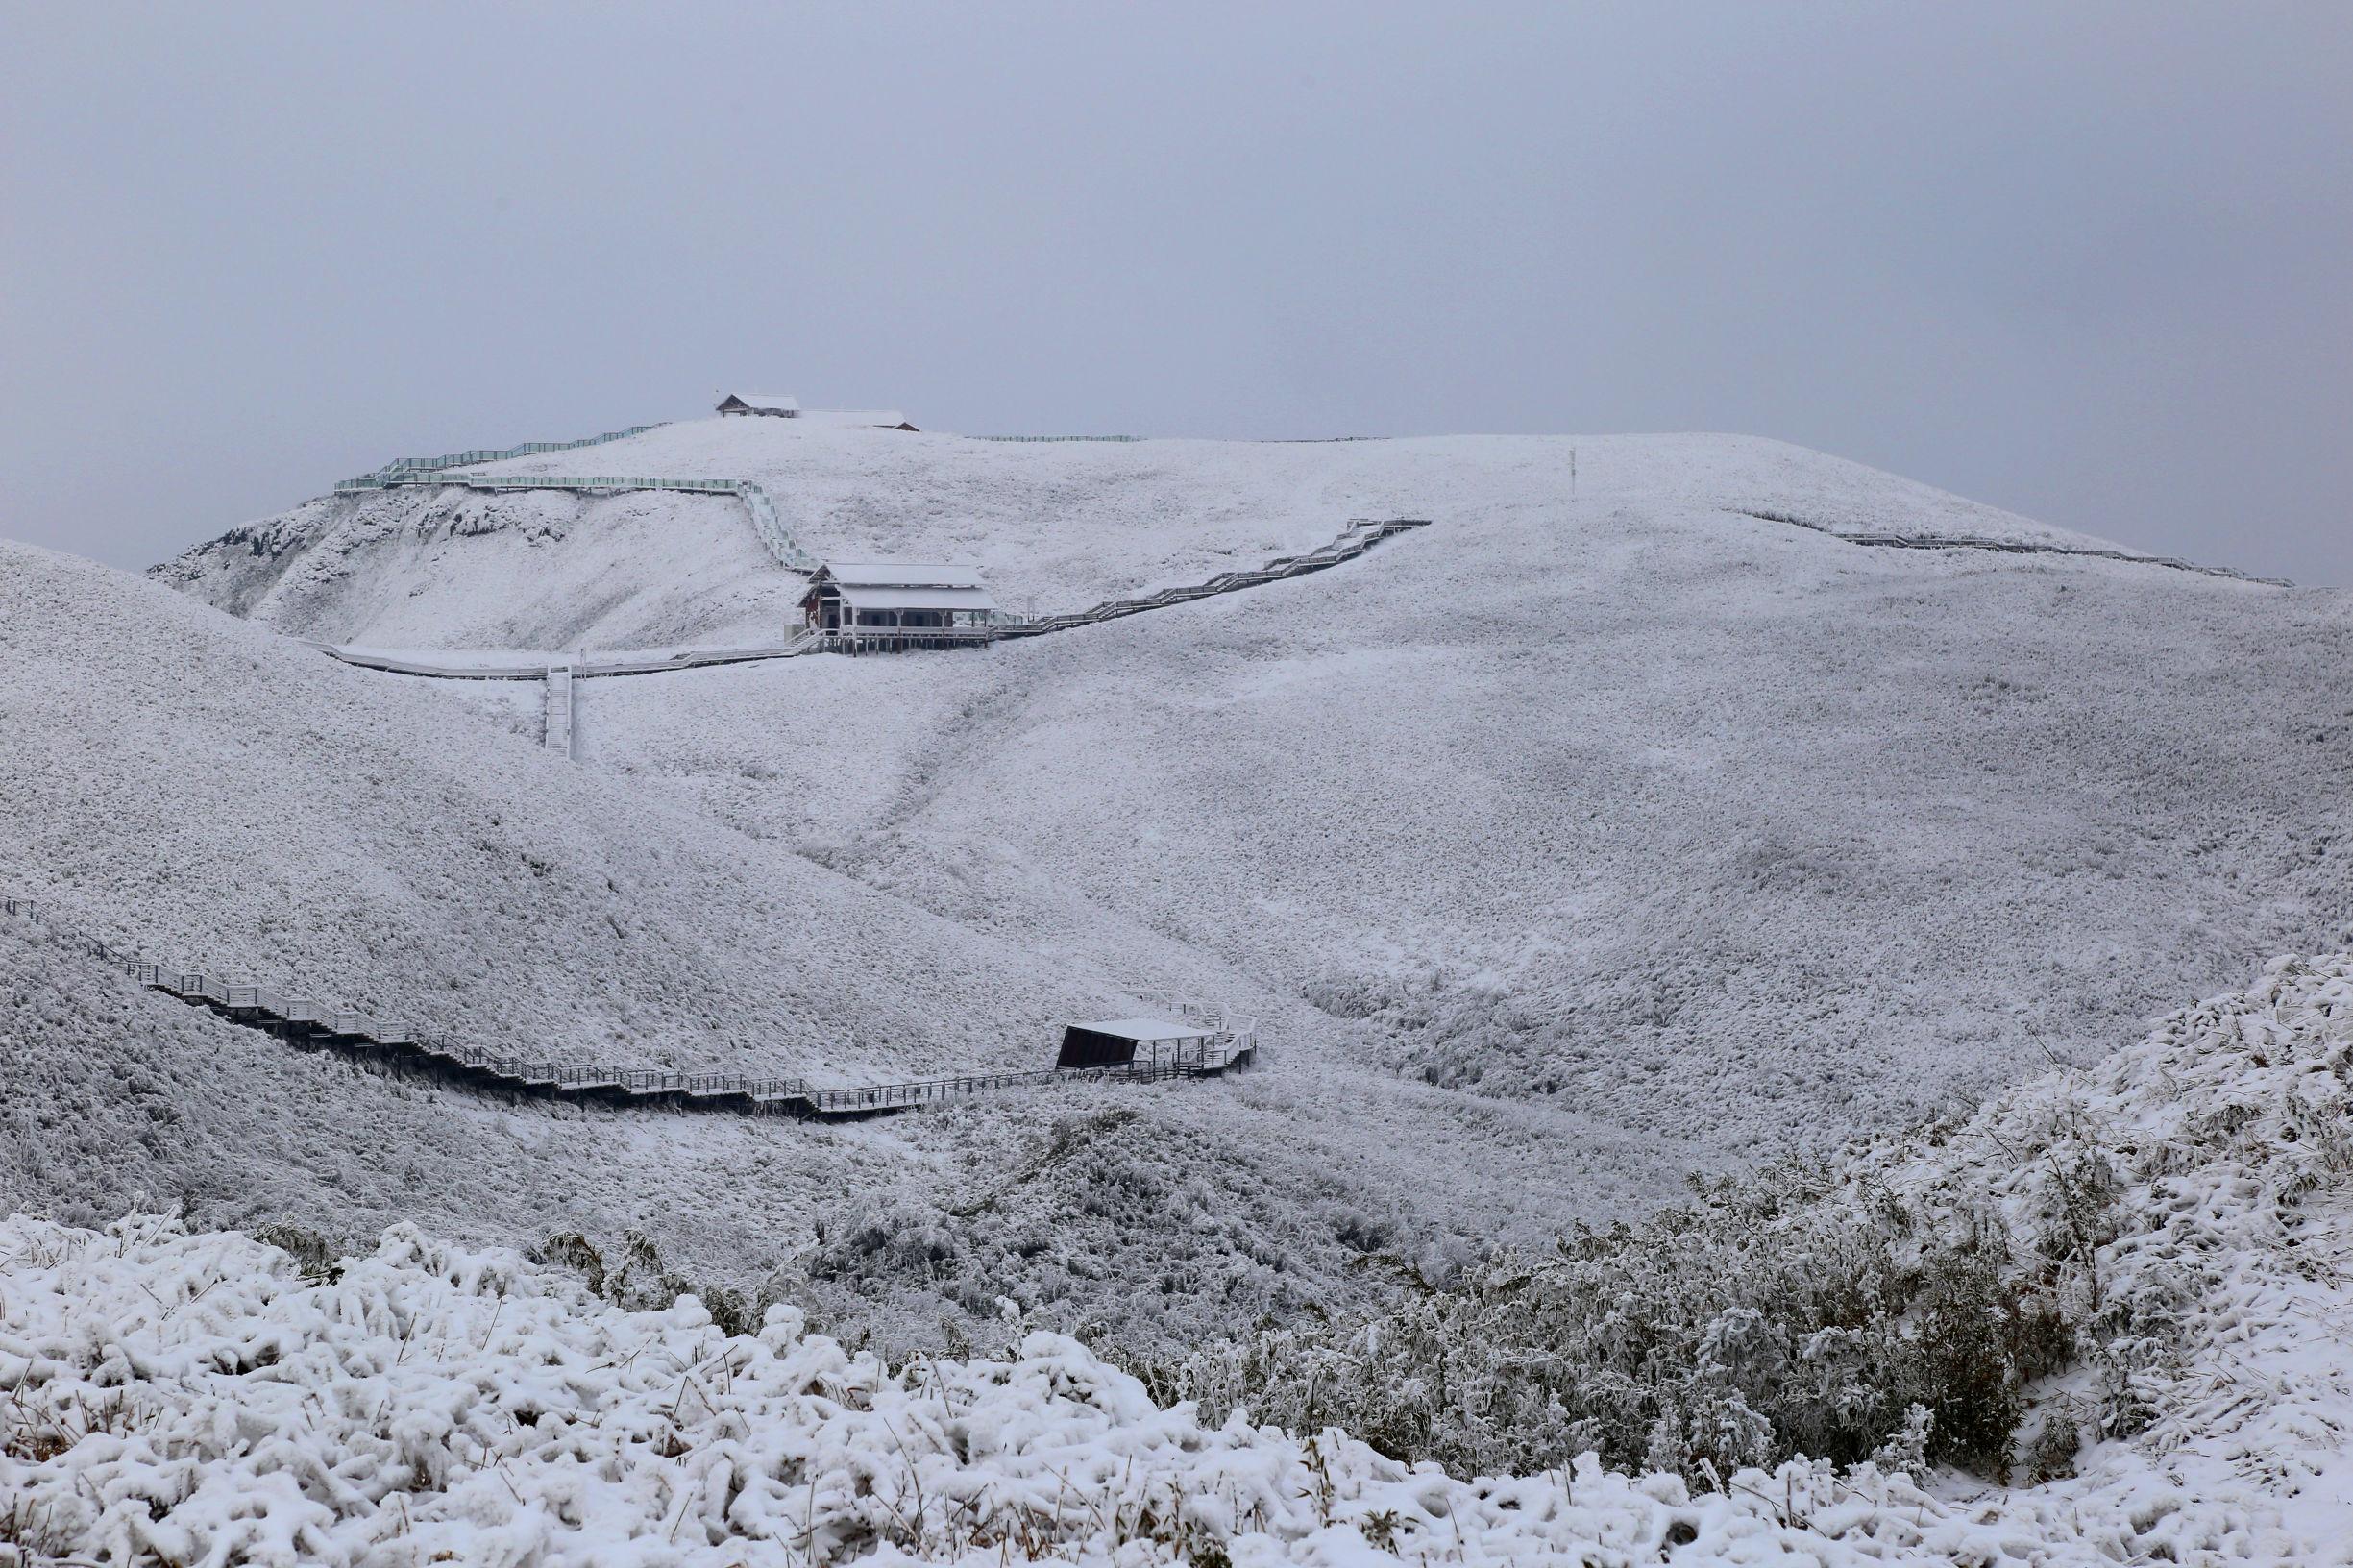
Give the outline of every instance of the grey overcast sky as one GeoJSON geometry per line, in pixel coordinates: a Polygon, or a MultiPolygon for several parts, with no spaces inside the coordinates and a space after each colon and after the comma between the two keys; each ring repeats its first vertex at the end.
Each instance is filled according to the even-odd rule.
{"type": "Polygon", "coordinates": [[[2125,544],[2318,582],[2353,583],[2353,4],[1341,4],[395,6],[0,4],[8,37],[0,89],[0,533],[138,566],[402,454],[572,435],[705,410],[721,388],[797,391],[813,403],[891,404],[950,430],[1264,434],[1732,429],[1812,445],[2125,544]]]}

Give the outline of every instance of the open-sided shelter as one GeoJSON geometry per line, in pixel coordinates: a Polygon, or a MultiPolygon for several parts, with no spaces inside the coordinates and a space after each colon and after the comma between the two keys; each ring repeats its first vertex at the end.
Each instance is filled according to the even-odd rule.
{"type": "Polygon", "coordinates": [[[1063,1068],[1111,1066],[1160,1062],[1205,1064],[1218,1033],[1200,1024],[1147,1017],[1134,1017],[1071,1023],[1066,1027],[1057,1066],[1063,1068]]]}
{"type": "Polygon", "coordinates": [[[985,626],[994,614],[995,603],[976,569],[968,566],[903,562],[827,562],[810,576],[800,604],[809,628],[827,633],[921,631],[945,631],[985,626]]]}

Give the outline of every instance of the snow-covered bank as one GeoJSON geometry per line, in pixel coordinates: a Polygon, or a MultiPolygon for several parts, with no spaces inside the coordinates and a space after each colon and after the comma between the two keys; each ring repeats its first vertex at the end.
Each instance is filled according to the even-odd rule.
{"type": "Polygon", "coordinates": [[[125,1562],[646,1564],[1060,1560],[1099,1563],[1755,1563],[1874,1564],[2332,1563],[2353,1560],[2346,1432],[2353,1427],[2353,1344],[2348,1344],[2347,1085],[2353,1078],[2353,958],[2276,962],[2249,992],[2193,1007],[2106,1063],[2024,1086],[1958,1128],[1856,1158],[1846,1179],[2000,1220],[2071,1246],[2052,1203],[2086,1138],[2122,1172],[2114,1224],[2086,1262],[2142,1325],[2177,1324],[2128,1370],[2146,1419],[2086,1448],[2077,1477],[2019,1490],[1802,1463],[1738,1471],[1695,1494],[1680,1479],[1608,1472],[1586,1457],[1516,1479],[1467,1481],[1388,1459],[1336,1431],[1304,1439],[1238,1418],[1210,1429],[1065,1337],[1032,1334],[1010,1358],[885,1364],[807,1332],[794,1308],[771,1307],[757,1334],[724,1335],[692,1296],[659,1311],[626,1311],[590,1296],[575,1277],[502,1251],[468,1252],[396,1227],[374,1252],[327,1270],[233,1234],[190,1235],[159,1217],[131,1217],[102,1234],[16,1217],[0,1234],[0,1565],[65,1557],[125,1562]]]}

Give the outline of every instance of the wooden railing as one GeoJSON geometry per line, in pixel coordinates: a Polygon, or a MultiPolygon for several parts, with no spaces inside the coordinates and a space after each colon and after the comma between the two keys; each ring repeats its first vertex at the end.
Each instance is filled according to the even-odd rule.
{"type": "Polygon", "coordinates": [[[255,984],[229,982],[208,972],[172,968],[52,921],[32,898],[0,896],[0,913],[46,927],[146,986],[282,1039],[395,1060],[439,1074],[515,1092],[672,1107],[709,1107],[821,1119],[874,1115],[979,1093],[1077,1079],[1154,1082],[1176,1077],[1209,1077],[1256,1064],[1256,1020],[1230,1021],[1222,1009],[1191,1003],[1147,988],[1137,993],[1214,1031],[1210,1041],[1169,1054],[1111,1066],[968,1073],[865,1086],[822,1087],[802,1078],[674,1071],[576,1062],[535,1061],[504,1056],[425,1033],[404,1020],[339,1007],[255,984]]]}
{"type": "Polygon", "coordinates": [[[1732,507],[1727,510],[1764,521],[1786,524],[1826,535],[1851,545],[1874,548],[1935,551],[1980,551],[2000,553],[2042,554],[2093,558],[2157,567],[2282,588],[2294,586],[2289,579],[2254,576],[2233,568],[2204,565],[2176,557],[2148,555],[2111,548],[1961,535],[1843,531],[1827,524],[1804,519],[1780,511],[1732,507]]]}
{"type": "MultiPolygon", "coordinates": [[[[1360,556],[1380,541],[1429,525],[1426,519],[1354,520],[1332,543],[1299,555],[1279,557],[1259,568],[1224,573],[1199,583],[1162,589],[1148,595],[1103,601],[1085,610],[958,627],[856,627],[800,632],[785,644],[764,647],[677,649],[648,653],[578,651],[563,661],[575,678],[659,673],[721,664],[762,661],[822,652],[857,653],[926,647],[967,647],[1051,633],[1316,572],[1360,556]]],[[[550,679],[553,666],[506,663],[490,659],[469,662],[455,655],[438,658],[312,642],[308,645],[343,662],[401,674],[451,679],[550,679]]]]}
{"type": "Polygon", "coordinates": [[[1222,574],[1199,583],[1162,589],[1147,595],[1103,601],[1086,610],[1050,615],[995,628],[998,637],[1015,638],[1062,631],[1324,570],[1362,554],[1376,544],[1400,533],[1429,526],[1430,519],[1352,520],[1342,533],[1327,545],[1296,556],[1279,557],[1261,567],[1222,574]]]}
{"type": "Polygon", "coordinates": [[[782,525],[772,499],[756,481],[735,478],[682,478],[631,476],[563,477],[525,475],[486,476],[455,471],[551,452],[566,451],[622,440],[659,427],[640,426],[571,442],[527,443],[505,449],[477,449],[439,456],[397,459],[367,475],[336,483],[334,492],[343,494],[407,486],[462,487],[484,492],[541,489],[585,492],[657,491],[732,495],[743,502],[757,535],[777,563],[792,571],[810,572],[820,563],[782,525]]]}

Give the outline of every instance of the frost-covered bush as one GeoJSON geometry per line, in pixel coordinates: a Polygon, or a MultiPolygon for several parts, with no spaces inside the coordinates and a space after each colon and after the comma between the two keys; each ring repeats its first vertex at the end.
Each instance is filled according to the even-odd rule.
{"type": "Polygon", "coordinates": [[[2352,1180],[2353,959],[2275,960],[2253,989],[2181,1011],[2138,1046],[2021,1088],[1969,1118],[1854,1147],[1819,1170],[1793,1164],[1699,1187],[1690,1203],[1642,1221],[1507,1254],[1470,1271],[1459,1286],[1352,1322],[1272,1325],[1242,1344],[1209,1346],[1151,1370],[1161,1390],[1304,1429],[1337,1423],[1387,1453],[1475,1470],[1541,1469],[1591,1448],[1612,1462],[1704,1476],[1797,1456],[1896,1466],[1946,1460],[1995,1479],[2067,1475],[2085,1438],[2134,1438],[2201,1387],[2195,1359],[2289,1311],[2257,1277],[2309,1278],[2311,1198],[2352,1180]]]}
{"type": "Polygon", "coordinates": [[[502,1251],[473,1252],[397,1227],[327,1278],[249,1238],[136,1215],[98,1233],[15,1217],[0,1229],[0,1568],[52,1568],[64,1562],[254,1564],[256,1568],[385,1568],[431,1563],[686,1568],[1060,1562],[1091,1568],[1324,1567],[1377,1564],[1676,1563],[1695,1568],[1807,1560],[1826,1568],[1928,1568],[2025,1559],[2056,1568],[2157,1560],[2184,1563],[2307,1562],[2325,1518],[2292,1534],[2278,1507],[2127,1473],[2065,1496],[1942,1500],[1899,1473],[1810,1463],[1727,1472],[1702,1491],[1670,1475],[1612,1473],[1588,1455],[1543,1474],[1469,1479],[1397,1463],[1338,1431],[1297,1433],[1156,1406],[1141,1385],[1069,1338],[1031,1333],[1005,1358],[887,1362],[810,1332],[798,1311],[779,1304],[748,1334],[726,1334],[692,1297],[641,1312],[590,1297],[567,1272],[502,1251]]]}
{"type": "Polygon", "coordinates": [[[1611,1463],[1693,1474],[1771,1463],[1796,1454],[1857,1463],[1900,1440],[1922,1409],[1927,1456],[1995,1472],[2005,1466],[2029,1383],[2063,1362],[2073,1334],[2057,1294],[2013,1253],[2003,1225],[1984,1214],[1945,1226],[1907,1207],[1864,1225],[1827,1178],[1787,1164],[1753,1178],[1702,1185],[1693,1202],[1635,1225],[1579,1233],[1545,1250],[1513,1252],[1470,1272],[1460,1286],[1360,1324],[1270,1328],[1243,1345],[1207,1347],[1163,1375],[1167,1390],[1302,1430],[1339,1424],[1387,1453],[1479,1472],[1540,1469],[1592,1449],[1611,1463]]]}
{"type": "MultiPolygon", "coordinates": [[[[1192,1126],[1149,1103],[1078,1112],[1002,1145],[1002,1163],[948,1207],[890,1191],[854,1193],[821,1207],[810,1217],[816,1241],[760,1286],[768,1299],[795,1301],[830,1332],[895,1356],[974,1346],[1007,1350],[1026,1328],[1046,1328],[1134,1358],[1168,1360],[1208,1339],[1246,1332],[1262,1321],[1291,1322],[1344,1301],[1360,1311],[1384,1306],[1421,1281],[1450,1281],[1476,1255],[1464,1237],[1415,1224],[1355,1179],[1305,1160],[1275,1161],[1215,1127],[1192,1126]]],[[[984,1133],[979,1107],[946,1114],[984,1133]]]]}

